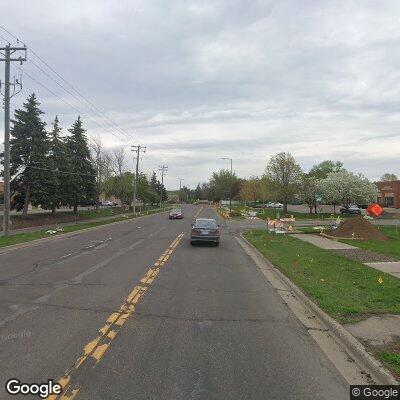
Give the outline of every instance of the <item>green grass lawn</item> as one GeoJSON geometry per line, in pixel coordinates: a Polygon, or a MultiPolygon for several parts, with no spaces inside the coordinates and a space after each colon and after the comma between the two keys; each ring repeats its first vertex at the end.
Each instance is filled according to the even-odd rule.
{"type": "Polygon", "coordinates": [[[383,351],[378,354],[378,356],[383,363],[388,365],[391,368],[399,375],[400,375],[400,353],[396,352],[389,352],[383,351]]]}
{"type": "Polygon", "coordinates": [[[368,267],[358,262],[350,260],[335,253],[315,247],[311,244],[301,241],[288,235],[274,235],[262,230],[253,230],[245,233],[245,238],[249,240],[260,252],[297,285],[303,289],[320,307],[333,317],[341,322],[347,322],[364,319],[370,314],[381,313],[400,313],[400,279],[368,267]],[[377,281],[380,276],[384,279],[382,285],[377,281]]]}
{"type": "MultiPolygon", "coordinates": [[[[301,231],[303,233],[310,233],[319,234],[321,231],[321,229],[314,229],[314,227],[313,226],[299,227],[296,226],[296,230],[299,231],[301,231]]],[[[325,233],[329,232],[329,227],[327,226],[326,225],[322,231],[325,233]]]]}
{"type": "Polygon", "coordinates": [[[379,226],[377,228],[387,235],[388,239],[387,241],[383,241],[371,240],[367,241],[359,240],[339,240],[342,242],[350,244],[357,247],[384,254],[391,256],[400,260],[400,227],[394,226],[379,226]]]}

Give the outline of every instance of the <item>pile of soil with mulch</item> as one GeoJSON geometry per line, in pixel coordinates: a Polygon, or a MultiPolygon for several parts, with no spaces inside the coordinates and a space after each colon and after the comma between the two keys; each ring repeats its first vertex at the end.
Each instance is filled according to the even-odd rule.
{"type": "Polygon", "coordinates": [[[339,227],[330,233],[330,235],[340,238],[354,238],[368,240],[377,240],[382,241],[387,240],[386,235],[362,217],[358,216],[354,216],[341,223],[339,227]]]}
{"type": "Polygon", "coordinates": [[[379,262],[393,262],[398,260],[392,257],[382,254],[363,249],[334,249],[330,250],[336,253],[346,257],[352,260],[364,263],[379,262]]]}

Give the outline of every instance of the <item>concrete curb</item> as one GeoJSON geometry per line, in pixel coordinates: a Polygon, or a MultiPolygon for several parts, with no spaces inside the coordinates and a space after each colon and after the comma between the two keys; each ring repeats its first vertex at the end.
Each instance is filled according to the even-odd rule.
{"type": "MultiPolygon", "coordinates": [[[[4,246],[0,247],[0,255],[4,254],[10,251],[17,250],[23,248],[31,247],[42,243],[60,239],[74,236],[90,231],[117,224],[125,223],[135,221],[144,218],[164,213],[169,211],[168,209],[163,211],[140,216],[132,218],[132,217],[119,221],[112,222],[101,224],[97,226],[82,229],[72,232],[36,239],[29,241],[20,243],[13,245],[4,246]]],[[[86,221],[86,223],[96,222],[96,219],[86,221]]]]}
{"type": "Polygon", "coordinates": [[[296,285],[280,271],[254,246],[240,233],[241,239],[248,245],[264,260],[271,270],[282,283],[290,288],[297,296],[326,327],[336,341],[355,361],[360,367],[368,373],[377,384],[388,385],[398,385],[399,383],[387,369],[383,367],[381,363],[368,353],[363,345],[340,324],[326,313],[317,305],[296,285]]]}

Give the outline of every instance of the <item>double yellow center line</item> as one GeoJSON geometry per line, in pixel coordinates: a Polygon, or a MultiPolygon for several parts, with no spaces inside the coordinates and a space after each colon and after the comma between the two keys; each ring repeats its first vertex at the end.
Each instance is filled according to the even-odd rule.
{"type": "Polygon", "coordinates": [[[48,400],[62,399],[66,400],[74,399],[79,392],[81,387],[78,379],[83,372],[95,367],[104,355],[112,342],[116,337],[124,324],[127,320],[135,311],[135,307],[158,275],[160,271],[172,254],[175,249],[183,238],[184,233],[180,233],[142,278],[139,284],[135,286],[125,299],[117,311],[112,313],[98,332],[98,336],[84,346],[82,354],[76,361],[73,367],[69,368],[65,373],[57,382],[64,388],[62,393],[58,395],[49,395],[48,400]]]}

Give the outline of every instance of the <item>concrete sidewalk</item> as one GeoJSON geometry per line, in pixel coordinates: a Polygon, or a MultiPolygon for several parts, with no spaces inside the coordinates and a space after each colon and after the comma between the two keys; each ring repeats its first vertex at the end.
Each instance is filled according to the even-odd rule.
{"type": "Polygon", "coordinates": [[[395,261],[397,262],[380,262],[364,263],[368,266],[381,271],[392,275],[398,278],[400,278],[400,261],[395,261]]]}
{"type": "Polygon", "coordinates": [[[293,234],[292,236],[296,237],[296,238],[314,245],[317,247],[328,250],[347,249],[356,249],[356,247],[327,238],[324,237],[311,234],[293,234]]]}
{"type": "MultiPolygon", "coordinates": [[[[329,250],[355,250],[360,251],[360,248],[343,243],[324,237],[311,234],[293,234],[292,236],[300,240],[304,241],[322,249],[329,250]]],[[[389,274],[398,278],[400,278],[400,261],[384,261],[380,262],[363,262],[367,266],[381,271],[389,274]]]]}

